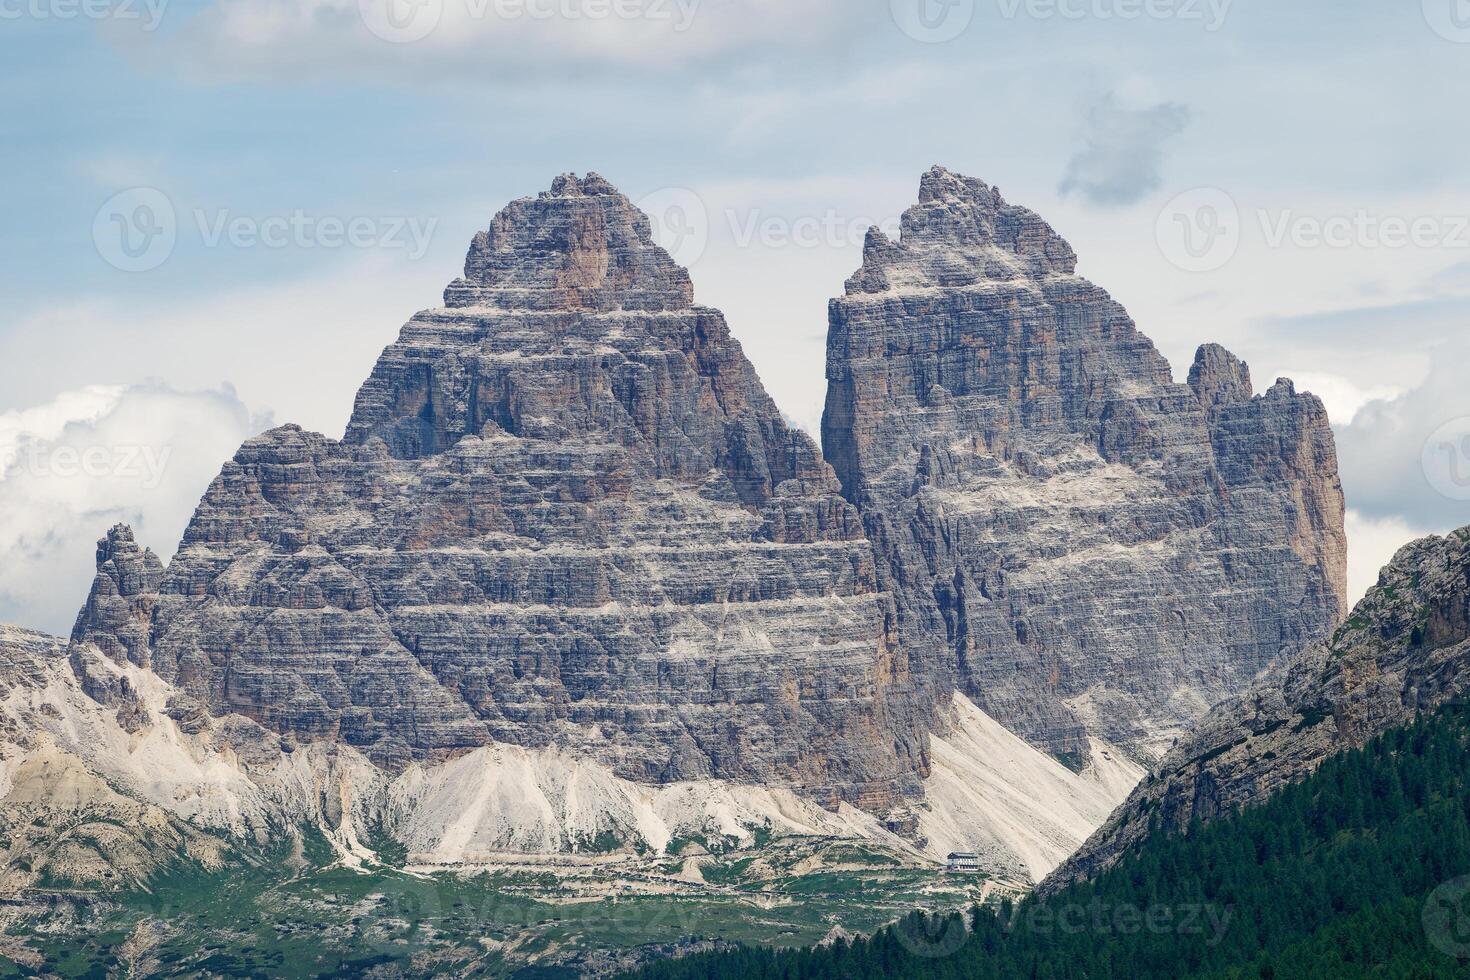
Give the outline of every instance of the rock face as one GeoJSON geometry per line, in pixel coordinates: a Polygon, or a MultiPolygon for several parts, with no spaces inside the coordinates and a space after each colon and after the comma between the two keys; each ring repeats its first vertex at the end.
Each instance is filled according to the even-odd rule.
{"type": "Polygon", "coordinates": [[[1387,729],[1410,722],[1416,713],[1463,699],[1470,691],[1470,527],[1443,537],[1429,537],[1402,548],[1333,638],[1313,645],[1275,677],[1212,710],[1195,731],[1179,743],[1094,836],[1046,883],[1050,889],[1108,868],[1153,830],[1174,831],[1263,800],[1283,785],[1302,780],[1330,755],[1359,746],[1387,729]]]}
{"type": "Polygon", "coordinates": [[[231,837],[259,838],[280,827],[319,826],[348,857],[378,828],[433,860],[458,861],[501,850],[562,850],[606,836],[656,851],[681,835],[768,830],[871,839],[915,859],[937,847],[984,853],[990,870],[1014,880],[1039,878],[1097,826],[1167,740],[1212,703],[1242,690],[1265,667],[1327,631],[1340,614],[1343,586],[1342,501],[1323,407],[1284,381],[1256,397],[1244,365],[1220,347],[1203,347],[1185,385],[1105,293],[1075,275],[1073,251],[1038,218],[978,182],[933,170],[897,244],[873,234],[845,298],[833,302],[824,436],[833,470],[808,437],[786,425],[718,312],[694,303],[688,274],[651,240],[649,221],[599,176],[559,178],[548,193],[509,204],[474,241],[443,305],[412,317],[363,385],[341,442],[288,425],[246,442],[210,487],[168,566],[117,526],[98,544],[96,581],[73,632],[16,718],[127,798],[231,837]]]}
{"type": "Polygon", "coordinates": [[[1168,363],[1107,293],[1076,275],[1074,251],[1043,220],[981,182],[936,168],[922,177],[919,203],[904,214],[900,242],[870,231],[861,267],[831,306],[823,444],[848,499],[858,505],[925,705],[943,704],[954,687],[1017,734],[1076,767],[1088,759],[1092,735],[1152,759],[1208,706],[1244,689],[1262,669],[1331,631],[1345,606],[1345,535],[1333,439],[1323,405],[1283,380],[1258,397],[1244,364],[1218,346],[1201,347],[1187,384],[1173,383],[1168,363]]]}
{"type": "Polygon", "coordinates": [[[167,570],[119,527],[100,545],[97,581],[73,636],[73,659],[93,649],[114,662],[145,666],[178,690],[179,713],[240,714],[296,742],[344,742],[393,772],[497,742],[534,748],[556,746],[642,783],[711,778],[790,787],[829,806],[846,800],[878,813],[916,793],[926,764],[925,721],[885,609],[861,520],[811,440],[784,423],[718,311],[693,304],[689,275],[651,241],[649,221],[599,176],[558,178],[550,192],[510,204],[475,241],[441,308],[416,314],[364,383],[343,442],[285,425],[246,443],[210,487],[167,570]]]}
{"type": "Polygon", "coordinates": [[[0,851],[0,895],[8,897],[33,886],[134,889],[163,871],[185,866],[219,868],[230,856],[230,847],[162,807],[117,789],[81,757],[102,744],[78,717],[105,718],[107,727],[125,743],[129,737],[120,724],[126,713],[114,717],[83,690],[67,661],[65,643],[57,638],[0,625],[0,835],[6,843],[0,851]]]}

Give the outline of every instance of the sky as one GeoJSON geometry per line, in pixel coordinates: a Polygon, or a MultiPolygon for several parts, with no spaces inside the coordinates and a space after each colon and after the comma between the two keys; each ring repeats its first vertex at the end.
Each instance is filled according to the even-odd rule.
{"type": "Polygon", "coordinates": [[[649,211],[661,240],[692,272],[698,301],[722,309],[784,413],[815,434],[824,393],[826,305],[857,266],[867,226],[893,227],[933,163],[986,180],[1045,217],[1080,254],[1079,271],[1119,298],[1183,378],[1198,344],[1220,341],[1249,362],[1259,391],[1282,375],[1323,398],[1334,424],[1349,510],[1350,589],[1359,596],[1400,544],[1470,522],[1470,125],[1470,0],[347,0],[0,0],[0,173],[0,620],[66,633],[90,583],[96,538],[121,520],[164,557],[171,555],[201,491],[244,438],[287,420],[337,437],[373,360],[415,311],[437,305],[471,238],[506,201],[544,190],[558,173],[599,171],[649,211]]]}

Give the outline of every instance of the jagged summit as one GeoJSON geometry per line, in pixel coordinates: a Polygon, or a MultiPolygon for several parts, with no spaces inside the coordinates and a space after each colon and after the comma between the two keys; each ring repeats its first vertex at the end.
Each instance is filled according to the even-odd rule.
{"type": "Polygon", "coordinates": [[[71,638],[73,643],[93,643],[106,655],[116,661],[148,666],[148,621],[152,611],[151,600],[165,574],[164,564],[153,551],[139,545],[130,526],[119,522],[97,544],[96,560],[97,572],[85,608],[76,621],[71,638]]]}
{"type": "Polygon", "coordinates": [[[1188,385],[1205,408],[1212,408],[1222,404],[1233,404],[1248,401],[1253,397],[1254,391],[1248,365],[1219,344],[1209,343],[1199,346],[1188,376],[1188,385]]]}
{"type": "MultiPolygon", "coordinates": [[[[507,204],[475,242],[445,305],[412,316],[361,388],[342,442],[288,424],[246,442],[211,484],[167,567],[117,527],[99,547],[97,579],[68,650],[69,682],[105,711],[115,744],[169,741],[169,725],[286,770],[334,756],[354,766],[356,786],[495,779],[504,759],[564,757],[631,783],[622,789],[710,780],[789,790],[831,809],[853,803],[893,829],[1039,873],[1094,825],[1135,774],[1125,755],[1146,756],[1202,709],[1336,617],[1331,574],[1342,517],[1329,429],[1319,404],[1283,385],[1252,398],[1243,365],[1211,347],[1192,386],[1173,383],[1167,363],[1105,292],[1073,274],[1073,253],[1042,220],[980,183],[938,169],[925,176],[898,243],[872,235],[863,272],[873,283],[833,302],[825,437],[836,472],[806,436],[785,423],[718,311],[691,303],[688,274],[651,240],[649,221],[598,175],[559,177],[546,192],[507,204]]],[[[545,846],[464,797],[425,810],[427,850],[545,846]]],[[[574,824],[621,833],[644,818],[616,802],[574,824]]]]}
{"type": "Polygon", "coordinates": [[[918,203],[905,211],[901,219],[901,239],[895,243],[878,229],[872,229],[865,241],[863,267],[845,284],[848,295],[928,288],[953,288],[1075,272],[1076,256],[1070,245],[1033,211],[1006,202],[998,189],[935,165],[921,177],[918,203]]]}
{"type": "Polygon", "coordinates": [[[1075,764],[1093,754],[1097,737],[1151,759],[1211,703],[1241,690],[1267,665],[1325,633],[1339,619],[1345,600],[1345,536],[1332,433],[1320,401],[1282,382],[1255,398],[1245,364],[1215,344],[1202,347],[1187,385],[1175,383],[1168,362],[1108,292],[1075,274],[1075,252],[1039,217],[980,181],[934,167],[921,178],[918,203],[904,213],[900,241],[870,233],[862,267],[830,306],[823,447],[877,549],[881,582],[896,596],[901,636],[936,699],[956,685],[988,713],[1034,744],[1075,764]]]}
{"type": "Polygon", "coordinates": [[[487,230],[476,234],[467,253],[464,275],[445,289],[446,307],[485,307],[540,312],[591,311],[657,311],[686,309],[693,302],[690,275],[653,241],[649,218],[601,176],[592,172],[583,178],[567,173],[555,179],[549,192],[513,201],[496,215],[487,230]]]}
{"type": "Polygon", "coordinates": [[[509,203],[471,246],[465,276],[449,288],[449,306],[415,314],[361,386],[343,442],[285,425],[246,442],[207,491],[166,572],[133,551],[121,533],[100,552],[96,587],[78,625],[77,642],[115,662],[146,665],[209,714],[238,713],[290,739],[348,744],[392,771],[495,744],[564,750],[643,783],[712,778],[788,787],[831,806],[845,800],[881,813],[917,795],[928,748],[900,651],[894,650],[860,519],[811,439],[785,423],[719,311],[691,304],[688,274],[651,240],[649,221],[601,176],[560,176],[548,192],[509,203]]]}
{"type": "Polygon", "coordinates": [[[449,308],[425,310],[408,322],[360,390],[344,440],[356,445],[380,438],[396,458],[432,456],[468,436],[508,435],[550,440],[609,436],[657,475],[701,476],[713,469],[726,470],[746,503],[760,505],[787,479],[824,489],[832,478],[812,440],[785,425],[719,311],[692,304],[689,274],[651,239],[649,220],[601,176],[560,176],[548,192],[514,201],[497,214],[488,231],[475,235],[466,264],[466,276],[449,287],[449,308]]]}

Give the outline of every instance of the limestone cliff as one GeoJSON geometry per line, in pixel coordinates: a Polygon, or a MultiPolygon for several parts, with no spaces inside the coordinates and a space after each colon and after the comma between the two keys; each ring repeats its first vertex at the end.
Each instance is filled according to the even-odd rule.
{"type": "Polygon", "coordinates": [[[1244,689],[1260,671],[1331,631],[1345,604],[1345,536],[1333,438],[1322,403],[1283,380],[1256,396],[1245,365],[1218,346],[1201,347],[1187,384],[1174,383],[1168,364],[1108,293],[1077,275],[1074,250],[1036,214],[1007,202],[985,183],[935,168],[922,177],[918,204],[904,213],[899,242],[870,231],[862,265],[830,306],[823,444],[876,549],[880,584],[893,598],[900,634],[927,704],[941,703],[955,686],[1015,733],[1075,766],[1090,756],[1089,735],[1123,746],[1142,759],[1155,758],[1207,707],[1244,689]]]}
{"type": "Polygon", "coordinates": [[[1220,704],[1166,757],[1082,849],[1048,882],[1051,888],[1109,867],[1154,829],[1173,832],[1265,799],[1279,787],[1305,778],[1330,755],[1359,746],[1389,728],[1409,722],[1418,713],[1463,700],[1470,692],[1470,527],[1445,536],[1426,538],[1403,547],[1333,638],[1313,645],[1281,672],[1240,697],[1220,704]]]}
{"type": "Polygon", "coordinates": [[[709,778],[790,787],[829,806],[846,800],[878,813],[917,794],[927,746],[905,659],[896,648],[860,519],[811,439],[785,424],[719,312],[693,303],[689,275],[651,240],[649,220],[598,175],[559,177],[549,192],[509,204],[471,244],[463,276],[447,287],[444,306],[413,316],[364,383],[343,442],[285,425],[245,444],[207,491],[167,571],[119,528],[100,546],[98,578],[73,643],[150,669],[212,715],[238,713],[294,740],[344,742],[393,772],[493,743],[562,749],[609,766],[620,777],[652,783],[709,778]]]}

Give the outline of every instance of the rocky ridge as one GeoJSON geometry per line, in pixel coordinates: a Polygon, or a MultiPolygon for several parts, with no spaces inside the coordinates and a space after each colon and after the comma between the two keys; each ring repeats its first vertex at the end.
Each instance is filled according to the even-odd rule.
{"type": "Polygon", "coordinates": [[[442,307],[416,314],[364,383],[343,442],[285,425],[245,444],[208,490],[167,569],[115,529],[72,646],[149,668],[209,714],[239,714],[292,739],[339,741],[392,771],[495,743],[565,750],[605,764],[620,777],[651,784],[710,778],[792,788],[831,807],[844,800],[879,813],[917,795],[926,764],[923,724],[914,714],[907,666],[889,633],[862,524],[812,440],[784,423],[718,311],[694,304],[688,274],[651,240],[649,220],[599,176],[562,176],[543,194],[511,203],[475,239],[442,307]]]}
{"type": "Polygon", "coordinates": [[[862,838],[918,861],[949,849],[981,851],[993,873],[1036,881],[1102,822],[1165,739],[1336,619],[1342,591],[1341,499],[1322,405],[1283,382],[1255,397],[1245,366],[1219,347],[1203,347],[1184,386],[1106,293],[1076,277],[1073,253],[1045,224],[980,183],[936,169],[926,176],[898,244],[871,234],[862,268],[833,307],[824,438],[835,472],[807,436],[785,424],[719,312],[694,303],[689,275],[652,241],[648,219],[598,175],[559,177],[549,192],[510,203],[475,240],[441,307],[414,315],[365,381],[341,442],[287,425],[246,442],[210,487],[167,566],[119,525],[99,543],[97,577],[68,644],[48,646],[42,689],[12,723],[50,741],[104,786],[180,827],[258,843],[285,828],[317,828],[347,862],[372,860],[364,841],[383,832],[432,866],[482,862],[500,854],[575,851],[594,840],[657,853],[677,838],[771,833],[862,838]]]}
{"type": "Polygon", "coordinates": [[[1036,214],[1007,202],[985,183],[935,167],[922,178],[918,204],[904,213],[899,242],[870,230],[861,267],[830,307],[823,446],[876,549],[879,583],[894,601],[900,637],[926,704],[940,704],[956,688],[1012,731],[1075,767],[1087,763],[1093,737],[1121,746],[1141,760],[1155,759],[1205,708],[1246,688],[1258,673],[1330,631],[1345,607],[1344,509],[1331,430],[1321,402],[1283,380],[1256,396],[1245,365],[1218,345],[1201,346],[1186,385],[1173,382],[1168,364],[1109,294],[1077,275],[1074,250],[1036,214]]]}
{"type": "Polygon", "coordinates": [[[350,745],[278,734],[239,714],[212,715],[149,669],[90,651],[80,665],[60,639],[7,628],[0,633],[0,821],[11,844],[0,856],[0,896],[35,886],[146,888],[158,874],[190,863],[205,870],[293,850],[300,856],[306,836],[326,840],[337,862],[360,868],[378,864],[383,841],[390,841],[424,871],[524,864],[527,856],[560,855],[603,863],[610,872],[678,851],[681,842],[802,839],[861,841],[904,863],[927,865],[955,847],[980,850],[993,877],[1019,884],[1038,880],[1077,846],[1138,778],[1125,765],[1076,775],[1036,752],[970,705],[959,704],[953,732],[935,741],[936,765],[923,786],[923,848],[850,803],[827,809],[787,788],[705,779],[651,785],[621,778],[603,764],[561,748],[489,744],[437,763],[412,761],[400,773],[387,772],[350,745]]]}
{"type": "Polygon", "coordinates": [[[1416,714],[1463,700],[1470,691],[1470,527],[1443,537],[1428,537],[1403,547],[1339,630],[1330,639],[1314,644],[1281,672],[1243,695],[1218,705],[1166,756],[1096,834],[1046,883],[1049,889],[1098,873],[1116,862],[1152,831],[1175,832],[1265,799],[1281,786],[1302,780],[1331,755],[1360,746],[1387,729],[1410,722],[1416,714]]]}

